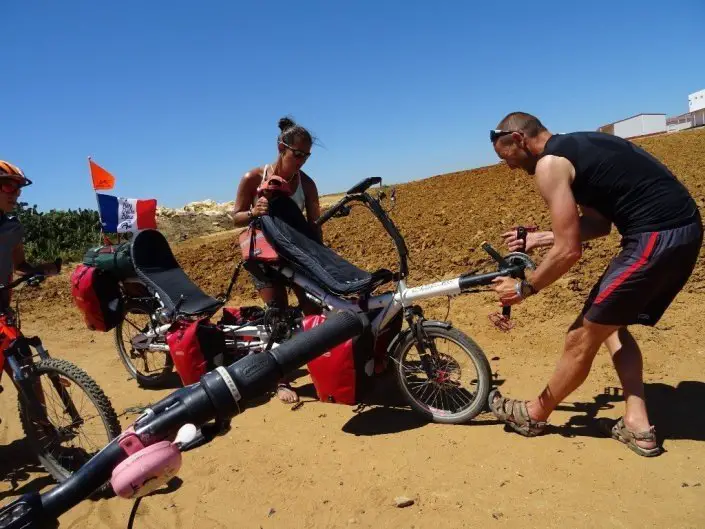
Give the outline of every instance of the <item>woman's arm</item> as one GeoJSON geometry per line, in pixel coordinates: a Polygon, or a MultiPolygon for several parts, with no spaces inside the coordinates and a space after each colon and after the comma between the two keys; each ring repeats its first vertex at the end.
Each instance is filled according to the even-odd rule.
{"type": "MultiPolygon", "coordinates": [[[[238,186],[235,203],[233,210],[233,222],[236,227],[243,227],[248,225],[252,216],[250,211],[252,207],[257,191],[257,189],[262,179],[262,173],[261,168],[256,168],[244,174],[238,186]]],[[[263,204],[258,203],[253,209],[252,213],[256,215],[260,215],[266,212],[266,198],[263,204]]]]}
{"type": "Polygon", "coordinates": [[[318,234],[322,239],[322,231],[320,227],[315,224],[321,214],[319,196],[316,184],[309,176],[302,172],[301,175],[301,184],[303,187],[305,198],[305,205],[307,221],[316,229],[318,234]]]}

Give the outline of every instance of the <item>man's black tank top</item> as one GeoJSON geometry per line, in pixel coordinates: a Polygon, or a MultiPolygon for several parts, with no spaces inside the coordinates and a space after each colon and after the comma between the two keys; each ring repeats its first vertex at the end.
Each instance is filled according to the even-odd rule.
{"type": "Polygon", "coordinates": [[[596,132],[578,132],[551,136],[541,156],[552,155],[566,158],[574,165],[576,175],[571,187],[577,203],[594,209],[613,222],[622,235],[670,229],[690,224],[698,218],[696,204],[688,191],[662,163],[644,150],[626,140],[609,134],[596,132]]]}

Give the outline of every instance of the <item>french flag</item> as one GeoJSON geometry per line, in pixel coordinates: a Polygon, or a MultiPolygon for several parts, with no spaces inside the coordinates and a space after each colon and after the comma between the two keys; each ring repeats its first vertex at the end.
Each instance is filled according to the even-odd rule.
{"type": "Polygon", "coordinates": [[[118,197],[97,193],[99,210],[103,231],[107,233],[118,233],[135,232],[146,229],[156,229],[156,209],[157,203],[156,199],[143,200],[118,197]]]}

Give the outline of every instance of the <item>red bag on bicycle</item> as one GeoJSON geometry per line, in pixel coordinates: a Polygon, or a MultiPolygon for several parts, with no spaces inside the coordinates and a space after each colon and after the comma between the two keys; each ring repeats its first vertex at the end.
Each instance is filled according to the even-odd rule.
{"type": "Polygon", "coordinates": [[[239,242],[243,261],[248,261],[252,260],[270,262],[275,262],[279,260],[279,256],[275,250],[266,239],[262,231],[251,224],[248,228],[241,233],[239,237],[239,242]]]}
{"type": "Polygon", "coordinates": [[[224,351],[225,347],[225,340],[223,332],[214,325],[207,322],[207,318],[195,321],[179,320],[174,323],[166,334],[166,339],[174,366],[184,386],[198,382],[203,375],[215,367],[211,362],[215,356],[224,351]]]}
{"type": "MultiPolygon", "coordinates": [[[[360,402],[363,395],[370,385],[374,371],[374,361],[372,353],[371,334],[346,340],[308,363],[307,366],[320,401],[350,405],[354,405],[360,402]]],[[[309,315],[304,318],[302,323],[304,332],[323,323],[326,319],[325,315],[309,315]]]]}
{"type": "Polygon", "coordinates": [[[74,302],[82,313],[86,324],[89,329],[105,332],[112,330],[123,318],[123,301],[117,281],[113,276],[97,268],[80,263],[71,275],[71,291],[74,302]]]}

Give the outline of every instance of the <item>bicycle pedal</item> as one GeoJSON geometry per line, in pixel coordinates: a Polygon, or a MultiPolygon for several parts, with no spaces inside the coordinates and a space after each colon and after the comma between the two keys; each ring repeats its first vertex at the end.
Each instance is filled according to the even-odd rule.
{"type": "Polygon", "coordinates": [[[492,313],[488,315],[489,320],[502,332],[508,332],[514,327],[514,323],[502,314],[497,312],[498,313],[492,313]]]}

